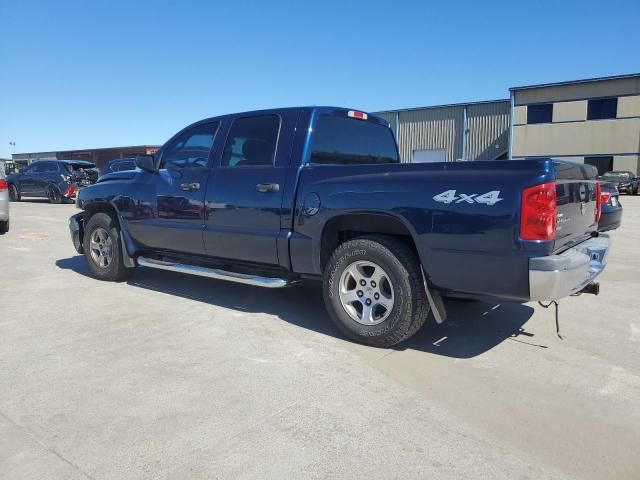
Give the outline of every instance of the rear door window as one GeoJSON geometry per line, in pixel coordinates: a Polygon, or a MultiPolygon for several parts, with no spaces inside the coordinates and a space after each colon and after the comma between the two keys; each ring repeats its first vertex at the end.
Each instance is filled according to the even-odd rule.
{"type": "Polygon", "coordinates": [[[333,164],[348,165],[394,163],[399,162],[396,144],[391,130],[386,125],[351,118],[331,115],[320,115],[316,123],[312,144],[311,163],[316,164],[333,164]]]}

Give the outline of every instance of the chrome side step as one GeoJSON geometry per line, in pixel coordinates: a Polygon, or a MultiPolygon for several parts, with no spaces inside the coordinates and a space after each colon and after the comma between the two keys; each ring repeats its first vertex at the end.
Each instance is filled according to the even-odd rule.
{"type": "Polygon", "coordinates": [[[222,270],[159,260],[138,256],[137,261],[138,265],[151,268],[189,274],[215,279],[256,286],[270,288],[281,288],[293,285],[297,282],[280,278],[268,277],[264,277],[253,275],[236,273],[222,270]]]}

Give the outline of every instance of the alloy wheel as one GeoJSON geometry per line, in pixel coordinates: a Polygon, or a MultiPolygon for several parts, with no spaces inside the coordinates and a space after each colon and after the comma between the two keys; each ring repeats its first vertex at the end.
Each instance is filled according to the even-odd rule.
{"type": "Polygon", "coordinates": [[[358,323],[365,325],[378,325],[387,319],[393,310],[394,302],[393,286],[389,275],[380,265],[369,261],[358,261],[349,265],[341,275],[339,286],[339,296],[343,307],[349,316],[358,323]]]}
{"type": "Polygon", "coordinates": [[[90,249],[91,257],[95,264],[102,268],[108,267],[111,263],[113,259],[113,246],[111,238],[108,232],[103,227],[98,227],[91,233],[90,244],[90,249]]]}

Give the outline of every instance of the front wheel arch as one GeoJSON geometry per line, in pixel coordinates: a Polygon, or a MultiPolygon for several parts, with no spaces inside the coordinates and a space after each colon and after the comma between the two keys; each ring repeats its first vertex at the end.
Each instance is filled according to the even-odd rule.
{"type": "Polygon", "coordinates": [[[8,188],[9,188],[9,192],[10,200],[13,201],[20,201],[21,197],[21,193],[20,191],[19,184],[13,183],[9,183],[8,188]],[[12,193],[15,192],[15,195],[12,193]]]}
{"type": "MultiPolygon", "coordinates": [[[[99,213],[104,213],[108,215],[112,218],[120,232],[120,237],[125,266],[131,268],[136,266],[134,259],[138,252],[138,248],[130,235],[125,222],[122,219],[118,211],[114,205],[108,202],[94,202],[86,205],[83,214],[83,236],[86,231],[86,227],[92,216],[99,213]]],[[[80,240],[83,242],[84,238],[80,240]]]]}

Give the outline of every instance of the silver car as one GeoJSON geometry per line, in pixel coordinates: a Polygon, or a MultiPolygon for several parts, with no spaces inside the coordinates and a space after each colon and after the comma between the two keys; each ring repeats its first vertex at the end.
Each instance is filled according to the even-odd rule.
{"type": "Polygon", "coordinates": [[[8,184],[2,168],[0,168],[0,234],[5,233],[9,230],[9,201],[8,184]]]}

